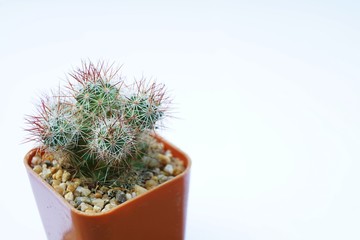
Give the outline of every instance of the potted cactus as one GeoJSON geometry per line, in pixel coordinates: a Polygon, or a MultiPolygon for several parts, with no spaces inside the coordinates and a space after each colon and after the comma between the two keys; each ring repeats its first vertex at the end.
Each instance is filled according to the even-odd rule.
{"type": "Polygon", "coordinates": [[[65,87],[41,99],[37,113],[26,118],[30,135],[28,140],[37,142],[37,146],[25,156],[25,164],[48,239],[90,240],[95,239],[184,239],[186,208],[190,162],[186,154],[156,134],[159,122],[167,116],[170,102],[166,94],[164,85],[144,80],[136,81],[129,85],[118,76],[119,69],[101,62],[97,63],[83,62],[82,66],[70,73],[65,87]]]}

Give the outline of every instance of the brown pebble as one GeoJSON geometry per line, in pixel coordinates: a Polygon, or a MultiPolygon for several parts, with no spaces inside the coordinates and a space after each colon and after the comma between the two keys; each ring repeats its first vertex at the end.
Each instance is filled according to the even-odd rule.
{"type": "Polygon", "coordinates": [[[62,180],[63,171],[64,170],[60,169],[55,173],[55,177],[53,177],[57,180],[62,180]]]}
{"type": "Polygon", "coordinates": [[[58,168],[56,167],[51,167],[50,170],[53,175],[55,172],[57,172],[58,168]]]}
{"type": "Polygon", "coordinates": [[[40,165],[37,165],[32,169],[38,174],[42,172],[42,167],[40,165]]]}
{"type": "Polygon", "coordinates": [[[67,171],[65,170],[63,173],[62,178],[62,182],[65,182],[69,180],[71,176],[71,174],[67,171]]]}
{"type": "Polygon", "coordinates": [[[67,187],[67,189],[66,190],[70,192],[74,192],[76,189],[75,184],[71,182],[68,182],[67,187]]]}
{"type": "Polygon", "coordinates": [[[72,181],[76,184],[76,188],[77,187],[80,185],[81,185],[82,182],[81,179],[77,178],[74,178],[72,181]]]}
{"type": "Polygon", "coordinates": [[[97,192],[94,194],[95,199],[96,198],[102,198],[103,195],[101,193],[97,192]]]}
{"type": "Polygon", "coordinates": [[[54,186],[55,191],[56,191],[61,195],[63,196],[65,191],[60,185],[56,185],[58,186],[54,186]]]}
{"type": "Polygon", "coordinates": [[[47,160],[52,161],[54,158],[53,154],[49,153],[45,153],[42,155],[42,159],[45,160],[47,160]]]}
{"type": "Polygon", "coordinates": [[[59,186],[61,182],[58,180],[52,180],[52,185],[53,187],[58,186],[59,186]]]}
{"type": "Polygon", "coordinates": [[[180,174],[185,170],[184,166],[178,165],[176,166],[175,167],[173,173],[174,176],[176,176],[180,174]]]}
{"type": "Polygon", "coordinates": [[[157,186],[158,185],[157,181],[152,180],[148,180],[147,182],[146,180],[145,186],[147,190],[148,188],[148,190],[153,188],[157,186]]]}
{"type": "Polygon", "coordinates": [[[171,161],[171,159],[167,156],[163,154],[158,154],[157,158],[158,158],[160,162],[164,165],[169,164],[171,161]]]}

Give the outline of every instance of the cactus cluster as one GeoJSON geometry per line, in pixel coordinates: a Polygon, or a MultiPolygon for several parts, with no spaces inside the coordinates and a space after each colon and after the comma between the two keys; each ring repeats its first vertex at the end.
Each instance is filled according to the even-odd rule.
{"type": "Polygon", "coordinates": [[[95,183],[122,185],[131,184],[131,179],[135,178],[142,171],[143,165],[139,160],[146,151],[147,144],[145,136],[151,134],[158,126],[159,121],[163,119],[166,115],[169,101],[165,94],[164,85],[146,81],[142,79],[130,85],[126,84],[118,74],[119,69],[101,62],[96,64],[89,62],[83,62],[82,66],[69,74],[69,78],[64,89],[41,99],[37,114],[27,117],[28,130],[31,134],[30,140],[37,141],[42,149],[63,154],[67,159],[66,163],[74,175],[95,183]]]}

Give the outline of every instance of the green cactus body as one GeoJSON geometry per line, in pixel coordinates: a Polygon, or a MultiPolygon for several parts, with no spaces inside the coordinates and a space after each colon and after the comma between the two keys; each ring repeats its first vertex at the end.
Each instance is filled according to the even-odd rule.
{"type": "Polygon", "coordinates": [[[111,114],[111,112],[116,110],[120,107],[117,101],[119,96],[118,90],[115,86],[105,82],[101,79],[99,79],[98,82],[93,83],[91,82],[87,84],[80,89],[79,93],[75,95],[78,108],[86,113],[97,115],[107,115],[111,114]]]}
{"type": "Polygon", "coordinates": [[[159,110],[159,105],[154,102],[150,101],[149,97],[145,96],[133,95],[127,99],[127,101],[125,105],[124,114],[130,123],[135,126],[141,130],[150,129],[155,129],[155,123],[163,116],[163,112],[159,110]]]}
{"type": "Polygon", "coordinates": [[[69,75],[77,81],[69,82],[68,93],[50,97],[48,101],[43,100],[38,115],[32,116],[27,119],[30,126],[29,130],[33,136],[32,140],[40,142],[43,148],[52,151],[62,150],[71,156],[69,165],[74,175],[95,183],[104,183],[122,186],[129,186],[135,183],[139,172],[143,171],[145,166],[139,161],[146,150],[147,143],[143,135],[149,135],[150,131],[155,129],[156,124],[164,115],[165,110],[163,98],[164,94],[163,86],[152,84],[145,87],[144,81],[139,82],[134,89],[126,86],[121,80],[116,82],[114,72],[110,67],[106,68],[102,62],[97,65],[90,63],[85,65],[80,69],[69,75]]]}
{"type": "MultiPolygon", "coordinates": [[[[77,121],[73,117],[73,113],[70,107],[64,103],[59,101],[52,103],[47,100],[49,106],[44,107],[42,117],[39,118],[41,128],[38,134],[39,134],[44,144],[50,148],[54,149],[65,148],[69,148],[73,147],[77,143],[80,132],[79,125],[77,121]]],[[[45,104],[45,101],[42,102],[45,104]]]]}
{"type": "Polygon", "coordinates": [[[134,147],[135,134],[131,127],[124,124],[122,120],[118,118],[109,118],[102,120],[98,120],[97,125],[92,132],[93,136],[90,137],[91,140],[89,144],[90,151],[97,155],[101,158],[108,162],[115,161],[120,161],[129,155],[133,151],[134,147]]]}

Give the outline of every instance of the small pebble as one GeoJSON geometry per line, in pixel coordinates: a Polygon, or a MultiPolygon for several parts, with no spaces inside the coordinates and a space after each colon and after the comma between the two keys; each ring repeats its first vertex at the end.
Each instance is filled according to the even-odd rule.
{"type": "Polygon", "coordinates": [[[185,170],[183,166],[178,165],[176,166],[175,167],[173,173],[174,176],[176,176],[180,174],[185,170]]]}
{"type": "Polygon", "coordinates": [[[90,195],[91,191],[89,189],[79,186],[78,186],[75,191],[76,192],[80,193],[80,195],[85,196],[86,196],[90,195]]]}
{"type": "Polygon", "coordinates": [[[38,174],[42,172],[42,167],[38,165],[37,165],[32,169],[38,174]]]}
{"type": "Polygon", "coordinates": [[[59,186],[61,182],[58,180],[53,180],[52,182],[52,186],[55,187],[55,186],[59,186]]]}
{"type": "Polygon", "coordinates": [[[87,210],[93,210],[93,207],[90,205],[86,203],[82,202],[79,207],[80,207],[81,211],[85,211],[84,212],[87,210]]]}
{"type": "Polygon", "coordinates": [[[169,164],[171,161],[170,157],[167,156],[163,154],[158,154],[157,158],[158,158],[163,165],[169,164]]]}
{"type": "Polygon", "coordinates": [[[44,160],[51,161],[55,158],[54,157],[51,153],[44,153],[42,156],[43,161],[44,160]]]}
{"type": "Polygon", "coordinates": [[[174,170],[172,165],[171,164],[167,164],[164,169],[164,171],[170,175],[172,175],[174,170]]]}
{"type": "Polygon", "coordinates": [[[103,195],[101,193],[97,192],[94,194],[95,199],[96,198],[102,198],[103,195]]]}
{"type": "Polygon", "coordinates": [[[42,160],[40,156],[36,155],[32,158],[31,163],[34,165],[40,164],[42,160]]]}
{"type": "Polygon", "coordinates": [[[116,195],[116,200],[120,203],[122,203],[126,201],[127,200],[126,195],[124,192],[120,191],[118,191],[116,195]]]}
{"type": "Polygon", "coordinates": [[[94,206],[94,207],[96,206],[100,208],[101,209],[104,207],[105,203],[106,202],[102,199],[99,199],[95,198],[97,199],[92,199],[91,202],[94,206]]]}
{"type": "Polygon", "coordinates": [[[56,167],[51,167],[50,170],[53,175],[55,172],[57,172],[58,168],[56,167]]]}
{"type": "Polygon", "coordinates": [[[162,174],[160,175],[158,175],[158,181],[160,184],[166,182],[168,179],[168,177],[162,174]]]}
{"type": "Polygon", "coordinates": [[[102,208],[98,207],[100,206],[95,205],[93,208],[93,210],[96,214],[97,213],[101,212],[102,208]]]}
{"type": "Polygon", "coordinates": [[[146,189],[150,190],[151,189],[158,185],[159,184],[155,181],[151,179],[151,180],[146,181],[145,185],[146,187],[146,189]]]}
{"type": "Polygon", "coordinates": [[[71,176],[71,175],[68,171],[64,171],[63,175],[62,176],[62,182],[65,182],[69,180],[71,176]]]}
{"type": "Polygon", "coordinates": [[[76,189],[76,187],[74,183],[72,182],[67,182],[67,189],[65,190],[72,192],[74,192],[76,189]]]}
{"type": "Polygon", "coordinates": [[[110,210],[111,209],[115,207],[113,205],[109,203],[110,204],[105,205],[104,209],[100,212],[105,212],[110,210]]]}
{"type": "Polygon", "coordinates": [[[91,199],[87,197],[77,197],[76,196],[75,201],[79,206],[81,203],[86,203],[90,204],[91,203],[91,199]]]}
{"type": "Polygon", "coordinates": [[[81,183],[81,179],[77,178],[75,178],[74,177],[73,182],[79,186],[80,184],[81,186],[82,181],[81,183]]]}
{"type": "Polygon", "coordinates": [[[138,185],[135,185],[134,188],[134,190],[137,196],[142,194],[148,191],[147,190],[147,189],[144,188],[138,185]]]}
{"type": "Polygon", "coordinates": [[[132,197],[133,196],[129,193],[125,193],[127,194],[125,195],[127,200],[130,200],[132,197]]]}
{"type": "Polygon", "coordinates": [[[43,167],[41,174],[40,172],[40,176],[44,179],[45,179],[51,176],[51,173],[50,169],[45,168],[45,170],[43,167]]]}
{"type": "Polygon", "coordinates": [[[172,157],[172,152],[170,150],[166,150],[165,155],[170,158],[172,157]]]}
{"type": "Polygon", "coordinates": [[[60,169],[55,173],[55,177],[53,177],[57,180],[62,180],[63,171],[64,170],[60,169]]]}
{"type": "Polygon", "coordinates": [[[69,192],[65,194],[64,198],[68,201],[73,201],[74,200],[74,196],[72,192],[69,192]]]}
{"type": "Polygon", "coordinates": [[[56,185],[58,186],[54,186],[55,191],[56,191],[61,195],[63,196],[65,191],[60,185],[56,185]]]}
{"type": "Polygon", "coordinates": [[[66,183],[61,183],[59,185],[62,189],[63,187],[64,192],[65,191],[67,187],[66,183]]]}
{"type": "Polygon", "coordinates": [[[160,166],[160,164],[158,160],[156,159],[151,158],[148,163],[148,166],[151,168],[156,168],[160,166]]]}

